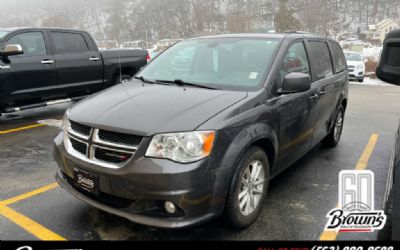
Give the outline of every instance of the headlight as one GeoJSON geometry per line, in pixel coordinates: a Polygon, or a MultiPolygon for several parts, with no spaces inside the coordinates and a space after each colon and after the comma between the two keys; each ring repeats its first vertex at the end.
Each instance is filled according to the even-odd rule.
{"type": "Polygon", "coordinates": [[[69,111],[68,109],[64,114],[62,122],[62,128],[64,133],[66,133],[68,129],[69,125],[68,115],[69,111]]]}
{"type": "Polygon", "coordinates": [[[355,67],[358,69],[363,69],[364,67],[364,65],[360,64],[359,64],[355,67]]]}
{"type": "Polygon", "coordinates": [[[197,132],[179,133],[163,134],[155,135],[152,140],[147,150],[146,155],[148,157],[167,159],[182,163],[187,163],[192,162],[208,157],[211,153],[213,147],[215,136],[215,132],[211,131],[201,131],[197,132]]]}
{"type": "Polygon", "coordinates": [[[64,115],[63,118],[62,123],[63,137],[64,135],[63,140],[64,144],[67,150],[69,144],[68,133],[68,129],[70,125],[69,123],[68,116],[69,110],[67,110],[64,115]]]}

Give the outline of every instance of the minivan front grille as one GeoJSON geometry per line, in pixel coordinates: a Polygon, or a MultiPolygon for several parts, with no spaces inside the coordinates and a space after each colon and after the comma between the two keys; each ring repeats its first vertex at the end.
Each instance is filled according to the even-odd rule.
{"type": "Polygon", "coordinates": [[[125,134],[114,132],[103,130],[99,130],[98,134],[98,138],[103,141],[108,142],[132,146],[136,146],[140,144],[143,138],[143,137],[138,136],[134,135],[125,134]]]}
{"type": "Polygon", "coordinates": [[[69,126],[67,136],[66,148],[69,153],[82,160],[105,167],[112,168],[120,168],[132,158],[140,145],[143,137],[129,134],[124,134],[105,130],[101,130],[87,126],[71,121],[69,121],[69,126]]]}
{"type": "Polygon", "coordinates": [[[87,144],[84,143],[77,140],[73,138],[70,138],[70,143],[71,141],[72,148],[78,152],[83,155],[87,155],[87,144]]]}
{"type": "Polygon", "coordinates": [[[119,152],[112,150],[101,148],[96,148],[95,153],[95,158],[106,162],[117,163],[115,164],[120,164],[131,158],[133,154],[131,153],[119,152]]]}
{"type": "Polygon", "coordinates": [[[91,131],[91,127],[84,125],[80,124],[70,120],[69,122],[70,124],[71,129],[75,132],[79,134],[86,135],[84,136],[89,136],[91,131]]]}

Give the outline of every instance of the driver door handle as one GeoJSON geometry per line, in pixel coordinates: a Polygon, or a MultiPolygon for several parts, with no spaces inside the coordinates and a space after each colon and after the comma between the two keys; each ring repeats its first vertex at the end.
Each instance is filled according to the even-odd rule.
{"type": "Polygon", "coordinates": [[[40,62],[43,64],[53,64],[56,62],[54,61],[55,60],[45,59],[40,62]]]}
{"type": "Polygon", "coordinates": [[[90,57],[89,60],[92,61],[98,61],[101,59],[97,57],[90,57]]]}
{"type": "Polygon", "coordinates": [[[318,93],[321,97],[322,96],[326,94],[326,92],[327,91],[323,90],[318,93]]]}

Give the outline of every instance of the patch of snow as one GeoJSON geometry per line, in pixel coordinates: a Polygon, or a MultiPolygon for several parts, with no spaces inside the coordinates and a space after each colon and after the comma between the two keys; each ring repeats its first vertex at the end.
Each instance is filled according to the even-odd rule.
{"type": "Polygon", "coordinates": [[[375,61],[378,62],[382,51],[382,47],[373,47],[369,48],[364,48],[362,53],[361,53],[363,58],[371,58],[375,61]]]}
{"type": "Polygon", "coordinates": [[[374,79],[367,77],[365,78],[363,83],[361,83],[357,81],[350,81],[350,84],[359,85],[364,85],[381,86],[391,86],[391,85],[378,79],[374,79]]]}

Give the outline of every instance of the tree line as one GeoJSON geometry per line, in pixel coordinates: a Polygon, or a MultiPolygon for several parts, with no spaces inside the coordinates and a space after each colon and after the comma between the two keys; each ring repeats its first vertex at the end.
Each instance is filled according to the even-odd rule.
{"type": "Polygon", "coordinates": [[[19,4],[11,4],[10,1],[0,3],[0,8],[7,11],[8,15],[0,19],[0,27],[27,26],[61,27],[87,30],[98,40],[116,40],[120,42],[140,39],[154,42],[160,39],[171,38],[186,38],[195,36],[221,33],[281,31],[288,30],[300,30],[317,33],[333,37],[337,37],[346,33],[360,34],[366,32],[368,25],[376,23],[386,18],[393,18],[400,22],[400,0],[87,0],[83,1],[73,0],[60,1],[46,0],[19,0],[19,4]]]}

